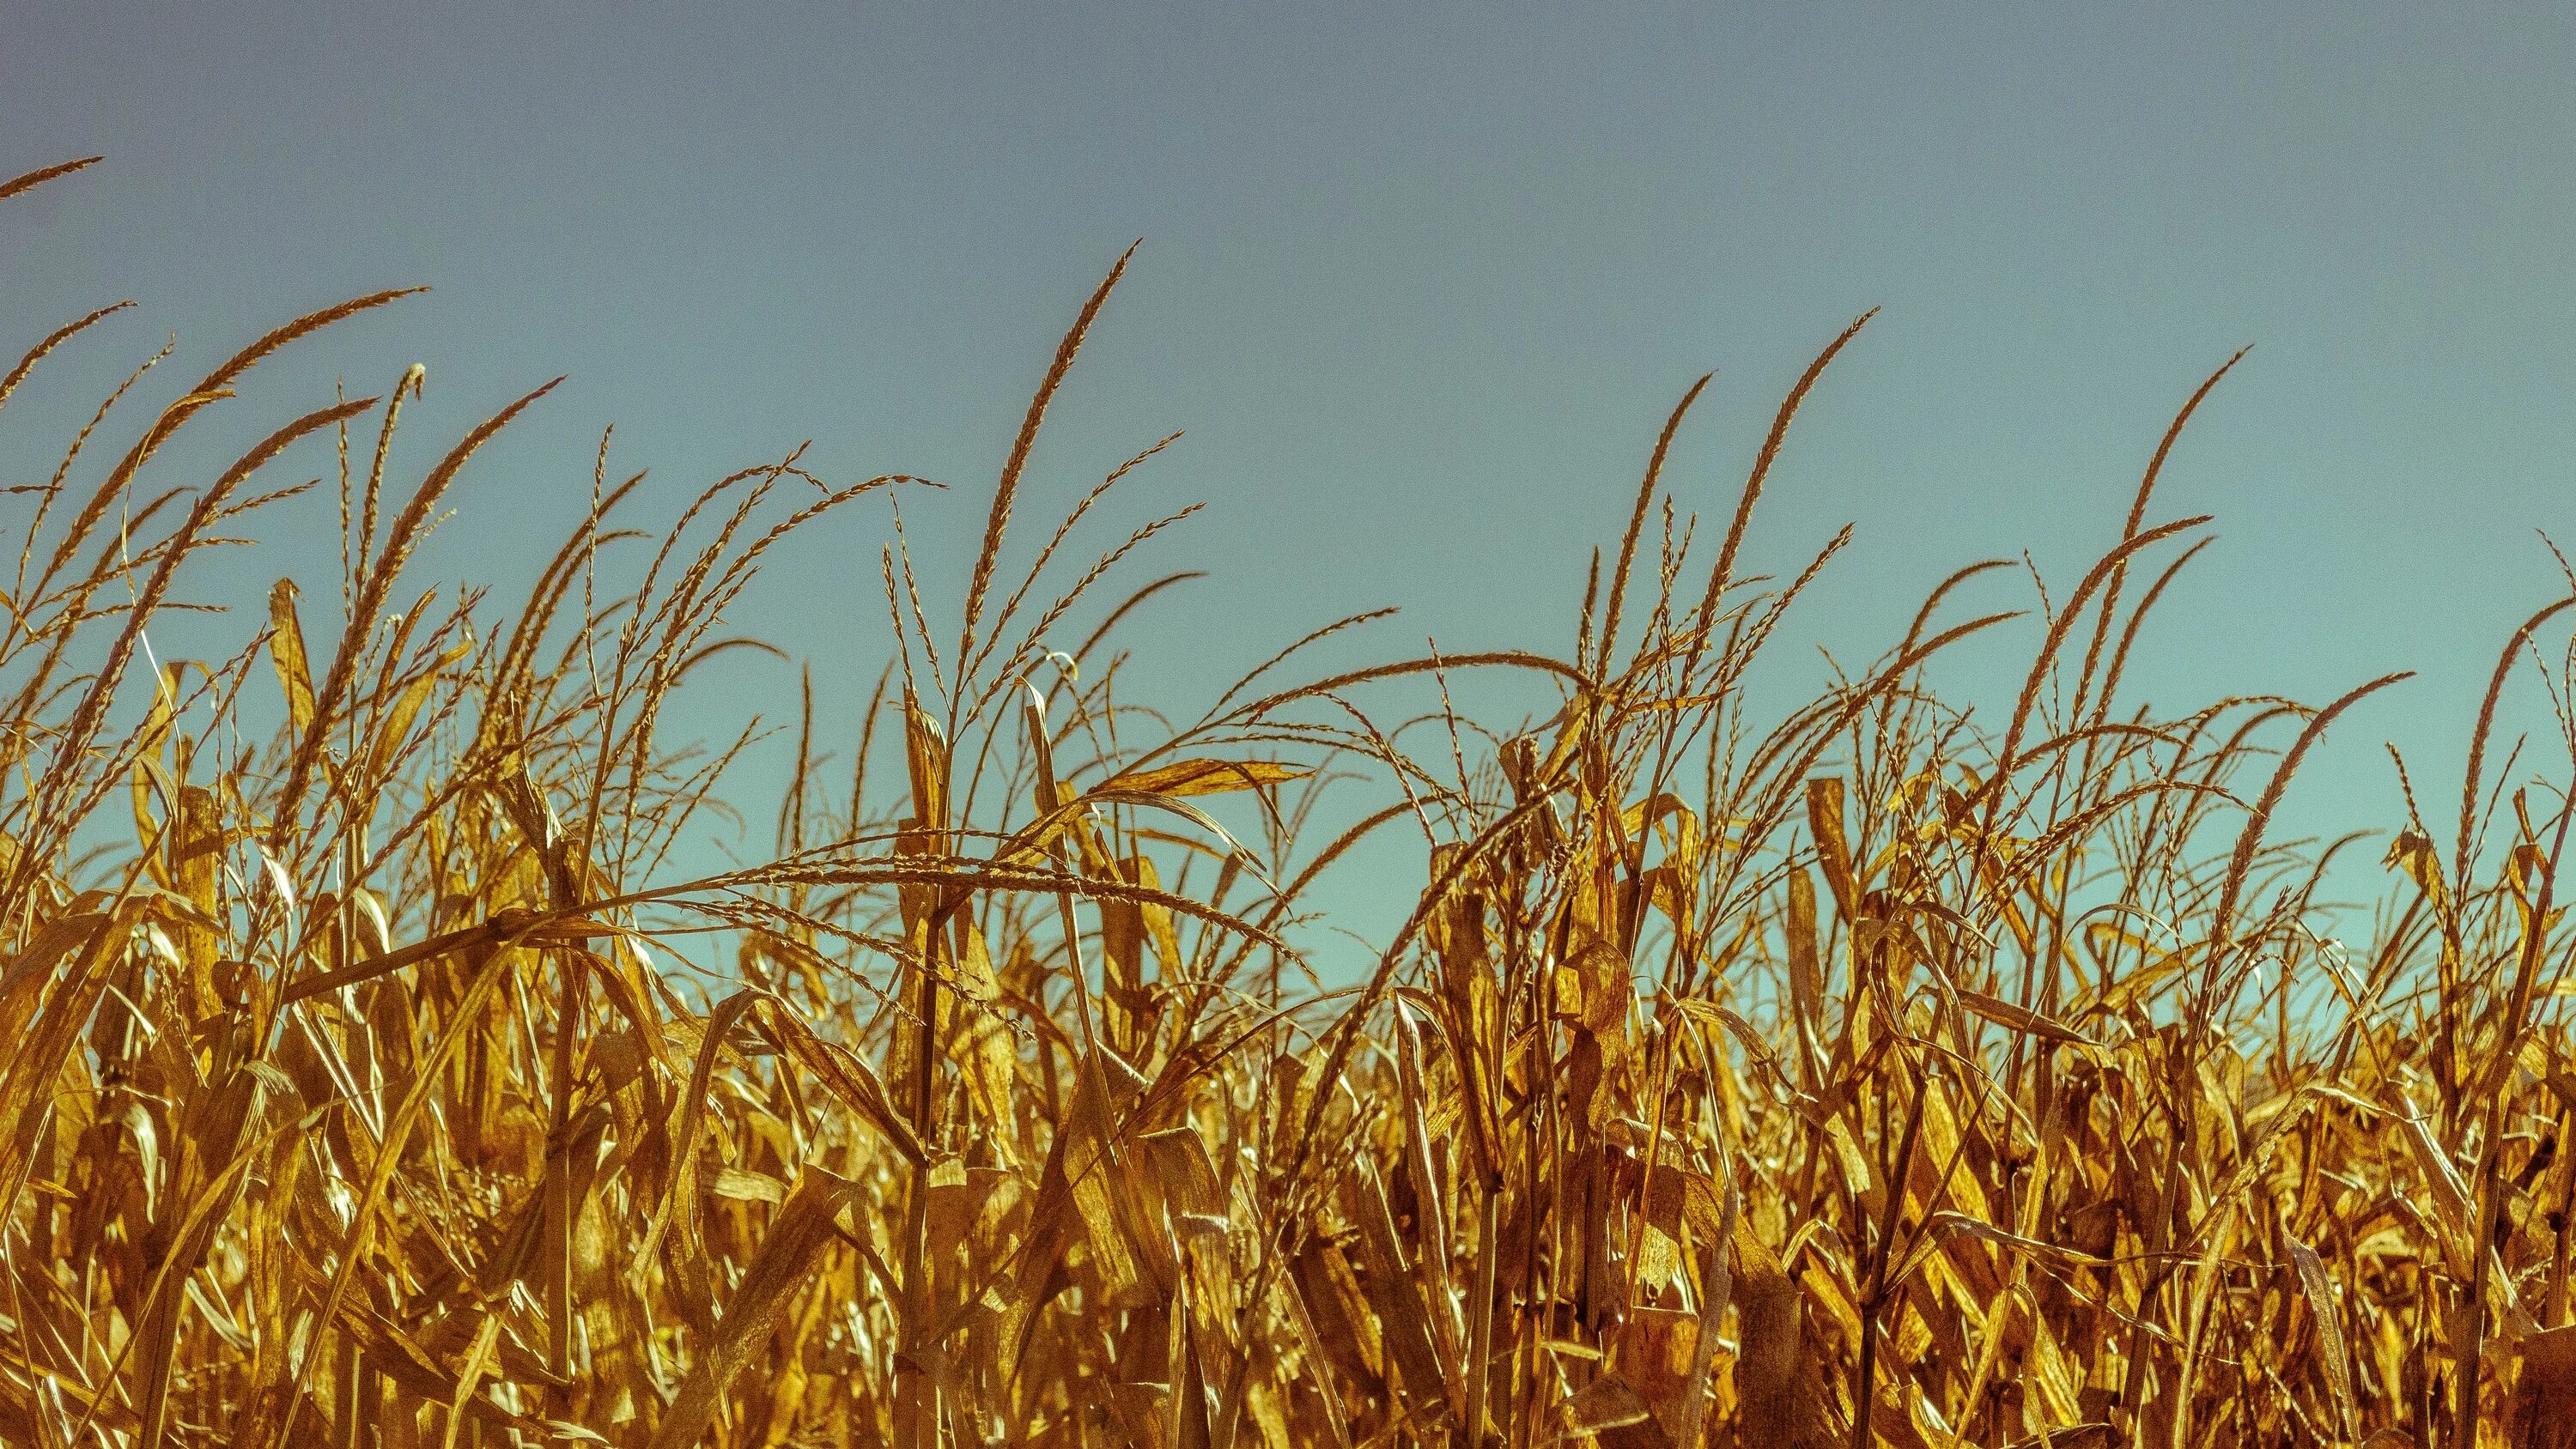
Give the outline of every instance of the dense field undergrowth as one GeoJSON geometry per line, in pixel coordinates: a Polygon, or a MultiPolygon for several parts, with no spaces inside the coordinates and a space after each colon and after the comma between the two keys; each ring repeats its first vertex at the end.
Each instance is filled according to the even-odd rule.
{"type": "MultiPolygon", "coordinates": [[[[1125,701],[1119,617],[1162,584],[1085,538],[1106,481],[1038,549],[1012,524],[1030,446],[1115,272],[1063,340],[992,495],[982,554],[963,578],[918,577],[896,531],[883,560],[891,669],[860,720],[800,716],[771,862],[692,879],[678,867],[744,743],[665,740],[665,706],[733,642],[721,618],[788,533],[913,481],[823,482],[790,458],[721,480],[668,526],[635,518],[603,446],[595,506],[521,598],[422,585],[404,567],[474,453],[537,395],[472,428],[420,479],[386,476],[410,372],[381,397],[321,399],[216,476],[165,477],[154,456],[261,362],[392,292],[289,323],[155,404],[140,372],[73,442],[8,438],[8,526],[23,539],[0,632],[0,1442],[30,1446],[1318,1445],[2564,1444],[2576,1430],[2576,1327],[2569,1327],[2568,932],[2555,898],[2576,748],[2551,603],[2503,645],[2454,822],[2437,800],[2392,791],[2386,896],[2364,943],[2329,939],[2313,898],[2330,852],[2267,843],[2301,756],[2347,705],[2242,698],[2166,714],[2120,696],[2129,646],[2205,521],[2155,522],[2151,464],[2116,550],[2011,628],[2038,641],[2024,689],[1969,716],[1921,686],[1927,660],[2005,617],[1963,617],[1945,583],[1880,660],[1799,708],[1755,718],[1740,685],[1808,579],[1747,576],[1738,548],[1792,416],[1856,323],[1796,383],[1723,530],[1678,511],[1656,475],[1683,399],[1586,600],[1574,652],[1421,657],[1319,678],[1289,649],[1188,723],[1125,701]],[[145,632],[195,558],[293,496],[338,488],[345,548],[281,583],[229,659],[162,659],[145,632]],[[1407,920],[1343,923],[1389,945],[1364,983],[1327,990],[1297,956],[1318,880],[1359,841],[1413,838],[1429,885],[1407,920]],[[1559,697],[1544,722],[1381,717],[1466,671],[1516,671],[1559,697]],[[2558,734],[2489,740],[2498,695],[2518,668],[2551,680],[2558,734]],[[1359,771],[1379,797],[1348,822],[1314,808],[1320,780],[1359,771]],[[671,955],[727,953],[712,992],[683,989],[671,955]],[[338,450],[299,488],[283,462],[338,450]]],[[[0,383],[9,393],[105,312],[45,336],[0,383]]]]}

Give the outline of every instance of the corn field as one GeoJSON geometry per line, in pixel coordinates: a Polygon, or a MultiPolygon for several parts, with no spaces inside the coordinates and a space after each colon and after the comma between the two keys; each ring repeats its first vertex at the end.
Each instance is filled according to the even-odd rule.
{"type": "MultiPolygon", "coordinates": [[[[514,1445],[1555,1446],[2570,1445],[2576,1435],[2576,1326],[2570,1319],[2571,936],[2553,887],[2576,814],[2576,672],[2549,600],[2501,648],[2453,818],[2406,782],[2371,842],[2287,843],[2274,820],[2312,743],[2388,678],[2320,706],[2254,697],[2163,713],[2120,693],[2133,642],[2209,523],[2156,520],[2156,473],[2214,375],[2157,446],[2115,549],[2033,611],[1973,615],[1962,568],[1908,616],[1897,646],[1799,706],[1757,711],[1743,681],[1842,539],[1792,577],[1754,576],[1738,555],[1793,416],[1867,317],[1831,341],[1786,396],[1731,514],[1703,528],[1658,476],[1692,386],[1595,556],[1572,651],[1421,655],[1318,673],[1308,651],[1366,619],[1326,622],[1191,717],[1133,698],[1119,624],[1172,578],[1138,571],[1169,518],[1082,543],[1139,454],[1029,549],[1020,486],[1049,403],[1119,280],[1113,270],[1061,341],[997,481],[972,570],[940,578],[887,531],[885,674],[858,720],[783,700],[794,767],[782,799],[728,795],[754,739],[667,739],[666,708],[749,647],[724,621],[780,542],[828,515],[936,498],[913,478],[825,481],[791,456],[718,480],[668,524],[642,519],[604,441],[587,515],[522,594],[425,584],[405,569],[476,453],[546,389],[463,431],[417,480],[387,462],[417,368],[376,397],[321,396],[218,474],[178,476],[158,455],[265,360],[402,292],[363,297],[277,328],[178,390],[147,360],[69,441],[8,435],[7,527],[20,538],[0,653],[0,1441],[16,1446],[428,1449],[514,1445]],[[227,659],[161,658],[146,635],[202,554],[336,495],[343,548],[278,583],[227,659]],[[1388,841],[1413,852],[1427,885],[1403,920],[1334,922],[1332,867],[1388,841]],[[2018,696],[1969,710],[1930,691],[1926,667],[1975,635],[2036,641],[2018,696]],[[2382,896],[2354,944],[2333,937],[2317,892],[2337,854],[2385,849],[2382,896]],[[701,874],[690,839],[723,813],[776,818],[769,859],[701,874]],[[1449,679],[1515,676],[1555,713],[1480,724],[1447,705],[1449,679]],[[2516,675],[2547,683],[2556,729],[2518,742],[2493,724],[2516,675]],[[1322,922],[1385,942],[1362,972],[1320,973],[1301,949],[1322,922]]],[[[43,335],[0,383],[7,397],[113,307],[43,335]]],[[[0,182],[0,201],[80,168],[0,182]]]]}

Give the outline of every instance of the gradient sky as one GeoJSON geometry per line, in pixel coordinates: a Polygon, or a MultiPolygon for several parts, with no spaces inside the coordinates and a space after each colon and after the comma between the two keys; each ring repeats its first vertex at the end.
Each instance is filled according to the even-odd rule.
{"type": "MultiPolygon", "coordinates": [[[[1024,518],[1050,514],[1127,453],[1176,427],[1190,434],[1135,485],[1119,524],[1195,499],[1212,506],[1139,567],[1213,571],[1133,630],[1175,703],[1200,702],[1233,666],[1342,611],[1401,605],[1368,651],[1570,646],[1586,548],[1614,540],[1655,428],[1693,376],[1720,374],[1668,472],[1687,503],[1722,516],[1780,392],[1850,316],[1886,307],[1804,413],[1750,545],[1759,567],[1790,570],[1846,520],[1859,534],[1789,633],[1864,658],[1893,641],[1929,584],[1966,561],[2027,550],[2061,591],[2116,535],[2137,475],[2174,407],[2232,350],[2255,343],[2168,470],[2158,517],[2214,511],[2221,534],[2143,647],[2138,690],[2172,706],[2248,690],[2321,701],[2390,668],[2423,675],[2347,718],[2299,799],[2318,828],[2393,823],[2383,739],[2406,746],[2428,795],[2451,793],[2479,689],[2510,629],[2562,585],[2534,529],[2576,533],[2565,500],[2576,449],[2576,12],[2562,7],[2266,6],[611,5],[24,5],[0,9],[0,174],[97,151],[109,165],[0,212],[8,335],[24,338],[118,296],[142,301],[24,407],[69,409],[174,330],[197,368],[284,316],[383,285],[429,281],[438,291],[341,331],[259,385],[262,423],[308,405],[337,371],[371,392],[420,359],[431,381],[410,433],[421,462],[490,409],[560,371],[570,383],[476,466],[425,569],[519,583],[581,511],[599,427],[668,500],[808,438],[827,477],[905,470],[961,485],[907,516],[952,598],[1020,409],[1082,297],[1131,239],[1146,243],[1051,421],[1024,518]]],[[[788,554],[743,620],[812,658],[830,705],[850,709],[883,659],[873,509],[788,554]]],[[[327,504],[273,524],[241,575],[332,588],[327,504]]],[[[2033,627],[1968,671],[1989,686],[2025,668],[2033,627]]],[[[785,704],[793,675],[746,663],[745,698],[785,704]]],[[[2030,588],[2005,578],[1975,603],[2025,605],[2030,588]]]]}

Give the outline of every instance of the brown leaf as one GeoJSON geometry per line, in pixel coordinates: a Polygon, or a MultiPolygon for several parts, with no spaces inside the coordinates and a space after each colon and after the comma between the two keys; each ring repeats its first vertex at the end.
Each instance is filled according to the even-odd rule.
{"type": "Polygon", "coordinates": [[[1112,791],[1143,795],[1190,796],[1269,788],[1304,777],[1309,771],[1272,762],[1189,759],[1154,768],[1121,772],[1095,788],[1102,793],[1112,791]]]}
{"type": "Polygon", "coordinates": [[[834,1218],[856,1196],[857,1185],[811,1166],[803,1173],[796,1191],[775,1214],[747,1271],[724,1307],[711,1341],[703,1346],[648,1443],[647,1449],[685,1449],[700,1442],[733,1378],[768,1346],[769,1330],[813,1270],[820,1253],[835,1240],[834,1218]]]}
{"type": "Polygon", "coordinates": [[[2026,1009],[1995,996],[1962,987],[1956,990],[1957,999],[1964,1009],[1987,1020],[2014,1030],[2026,1032],[2054,1042],[2099,1048],[2100,1044],[2084,1034],[2046,1014],[2026,1009]]]}
{"type": "Polygon", "coordinates": [[[317,708],[305,643],[296,608],[297,590],[291,579],[280,578],[270,593],[271,638],[269,651],[288,706],[291,722],[299,739],[312,728],[317,708]]]}

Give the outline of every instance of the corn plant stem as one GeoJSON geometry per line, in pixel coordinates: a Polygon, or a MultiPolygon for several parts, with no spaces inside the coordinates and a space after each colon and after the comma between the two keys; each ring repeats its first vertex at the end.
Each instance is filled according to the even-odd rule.
{"type": "MultiPolygon", "coordinates": [[[[937,1443],[937,1390],[927,1377],[920,1355],[931,1346],[922,1340],[930,1318],[928,1234],[931,1158],[913,1166],[907,1196],[901,1268],[903,1293],[899,1328],[897,1449],[917,1449],[937,1443]]],[[[912,1123],[916,1137],[928,1148],[936,1141],[938,966],[944,959],[944,933],[935,917],[930,928],[928,953],[916,969],[912,1123]]]]}

